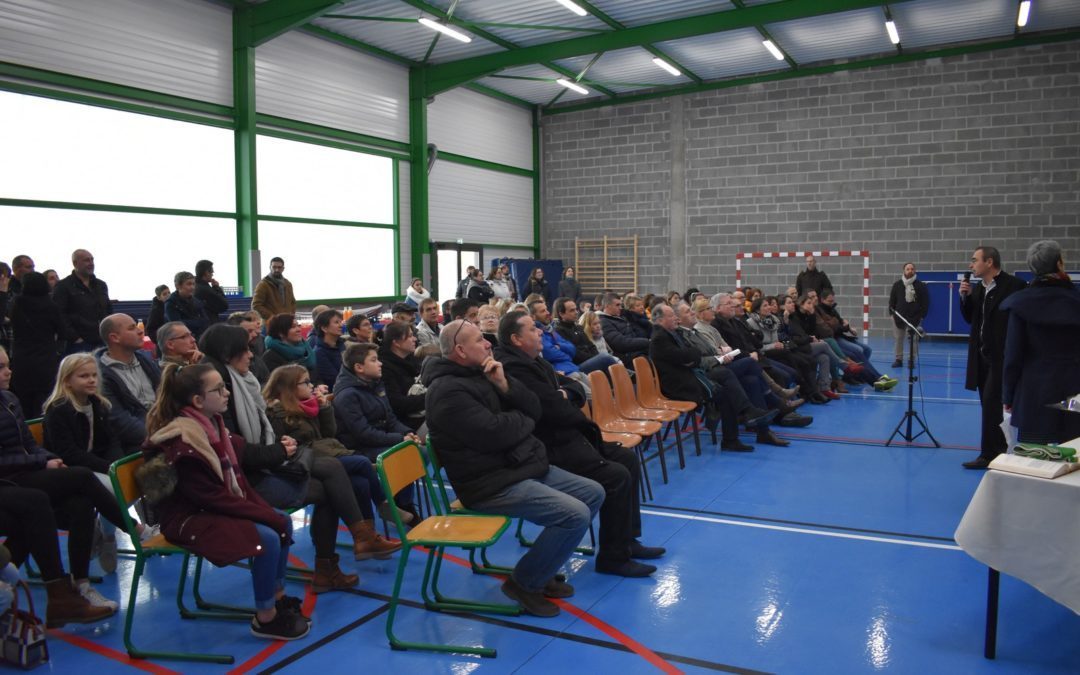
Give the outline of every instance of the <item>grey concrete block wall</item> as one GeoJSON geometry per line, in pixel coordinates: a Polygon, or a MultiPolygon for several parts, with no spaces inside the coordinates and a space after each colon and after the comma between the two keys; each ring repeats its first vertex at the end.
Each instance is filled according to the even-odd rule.
{"type": "MultiPolygon", "coordinates": [[[[639,286],[643,291],[664,290],[675,266],[684,265],[689,283],[710,292],[734,287],[735,253],[764,250],[866,249],[871,252],[872,328],[875,335],[889,331],[885,311],[889,288],[906,260],[913,260],[921,270],[963,270],[973,248],[983,242],[1001,248],[1007,270],[1022,269],[1027,244],[1042,237],[1058,239],[1080,268],[1080,41],[1010,49],[733,88],[546,117],[543,121],[543,255],[573,261],[574,237],[639,235],[641,246],[639,286]],[[685,195],[685,251],[672,251],[669,204],[672,193],[685,195]],[[684,183],[672,186],[672,138],[685,136],[684,183]],[[673,135],[671,119],[684,125],[673,135]]],[[[833,279],[845,314],[855,320],[861,312],[861,259],[820,259],[819,264],[833,279]]],[[[779,292],[791,284],[803,261],[748,261],[743,268],[743,283],[779,292]]]]}

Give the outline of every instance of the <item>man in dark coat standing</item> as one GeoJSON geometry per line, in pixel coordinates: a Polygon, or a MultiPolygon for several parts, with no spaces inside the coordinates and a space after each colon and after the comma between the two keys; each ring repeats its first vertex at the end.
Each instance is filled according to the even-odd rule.
{"type": "Polygon", "coordinates": [[[68,352],[91,351],[104,344],[98,330],[100,322],[112,313],[112,304],[109,297],[107,284],[94,275],[95,268],[94,257],[89,251],[78,249],[72,253],[73,273],[59,282],[53,292],[53,300],[65,319],[81,340],[68,343],[68,352]]]}
{"type": "Polygon", "coordinates": [[[1034,243],[1028,250],[1027,262],[1035,277],[1030,287],[1007,298],[1000,307],[1009,313],[1009,324],[1004,355],[1002,400],[1006,410],[1011,410],[1013,426],[1018,427],[1020,440],[1039,443],[1060,443],[1080,436],[1080,414],[1046,407],[1080,393],[1080,295],[1065,271],[1061,246],[1056,241],[1045,240],[1034,243]]]}
{"type": "Polygon", "coordinates": [[[806,264],[806,268],[797,275],[796,284],[797,295],[801,296],[812,290],[817,292],[819,297],[825,289],[832,290],[832,286],[831,282],[825,273],[816,268],[816,257],[812,254],[808,254],[805,259],[806,264]]]}
{"type": "Polygon", "coordinates": [[[994,247],[982,246],[974,250],[969,267],[973,276],[982,281],[973,288],[969,281],[962,281],[959,290],[962,316],[971,326],[965,387],[969,390],[978,391],[982,405],[981,452],[977,458],[962,465],[969,469],[985,469],[996,456],[1006,451],[1006,440],[1000,426],[1003,420],[1002,393],[1002,372],[1009,313],[1001,308],[1001,303],[1010,295],[1026,287],[1026,283],[1002,271],[1000,252],[994,247]]]}
{"type": "Polygon", "coordinates": [[[196,281],[195,298],[202,302],[211,324],[222,321],[221,314],[228,310],[228,302],[219,283],[214,277],[213,261],[201,260],[196,263],[195,272],[196,281]]]}
{"type": "Polygon", "coordinates": [[[630,577],[645,577],[656,571],[654,566],[636,562],[631,558],[650,559],[660,557],[665,549],[645,546],[636,540],[641,528],[637,483],[640,467],[634,452],[616,444],[603,444],[600,429],[582,413],[581,408],[585,401],[584,392],[576,382],[558,375],[551,364],[540,357],[543,350],[542,331],[525,311],[512,311],[503,317],[499,325],[499,346],[494,353],[508,374],[538,396],[542,413],[533,434],[545,444],[549,461],[562,469],[596,481],[605,488],[605,499],[600,511],[599,550],[596,559],[596,570],[602,573],[630,577]]]}
{"type": "MultiPolygon", "coordinates": [[[[897,368],[903,365],[904,342],[907,337],[908,326],[895,316],[894,311],[902,315],[909,322],[917,328],[928,314],[930,302],[929,292],[926,284],[916,279],[916,270],[914,264],[909,262],[904,265],[902,278],[894,282],[890,293],[889,306],[889,314],[894,324],[894,360],[892,367],[897,368]]],[[[918,349],[918,341],[916,341],[910,358],[916,358],[918,349]]]]}

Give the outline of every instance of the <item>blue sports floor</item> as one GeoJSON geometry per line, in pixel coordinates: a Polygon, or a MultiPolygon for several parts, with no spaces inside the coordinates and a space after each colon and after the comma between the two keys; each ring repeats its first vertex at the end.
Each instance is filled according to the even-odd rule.
{"type": "MultiPolygon", "coordinates": [[[[804,406],[816,419],[810,428],[779,431],[793,442],[789,448],[760,447],[750,454],[720,453],[705,440],[702,457],[689,454],[685,471],[672,458],[670,483],[661,486],[657,462],[650,463],[655,500],[643,506],[646,543],[668,547],[654,578],[624,579],[593,573],[591,557],[574,556],[565,570],[577,591],[556,619],[445,615],[406,605],[399,611],[398,634],[404,638],[486,645],[499,649],[495,660],[389,650],[385,636],[385,613],[398,559],[344,564],[362,575],[356,591],[307,597],[314,606],[314,629],[306,640],[282,644],[255,640],[244,623],[179,619],[174,601],[179,559],[151,560],[139,600],[134,641],[147,649],[183,648],[234,653],[235,667],[128,660],[122,644],[122,613],[108,622],[53,631],[50,642],[54,672],[202,672],[529,673],[769,672],[774,673],[1080,673],[1080,618],[1021,582],[1003,576],[997,661],[982,659],[986,569],[958,549],[951,537],[982,474],[960,468],[978,445],[979,409],[973,394],[963,389],[965,345],[935,341],[924,344],[921,369],[924,418],[943,447],[882,445],[906,409],[906,380],[888,394],[859,389],[826,406],[804,406]]],[[[204,586],[208,596],[236,604],[250,604],[250,581],[244,569],[210,569],[204,586]]],[[[495,578],[472,575],[467,568],[449,563],[442,577],[449,594],[503,600],[495,578]]],[[[122,556],[118,575],[106,577],[101,589],[107,597],[127,599],[132,562],[122,556]]],[[[417,601],[422,556],[414,552],[404,597],[417,601]]],[[[511,563],[521,551],[509,535],[491,553],[496,562],[511,563]]],[[[298,532],[294,555],[310,564],[313,555],[306,533],[298,532]]],[[[889,366],[891,346],[876,340],[875,364],[889,366]]],[[[45,601],[39,586],[34,595],[41,612],[45,601]]],[[[300,594],[304,587],[292,583],[290,593],[300,594]]]]}

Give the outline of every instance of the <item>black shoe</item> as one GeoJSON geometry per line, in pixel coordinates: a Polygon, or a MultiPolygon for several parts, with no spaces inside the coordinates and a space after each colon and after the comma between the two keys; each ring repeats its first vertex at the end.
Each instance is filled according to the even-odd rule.
{"type": "Polygon", "coordinates": [[[280,613],[290,613],[303,618],[310,623],[312,618],[302,615],[302,600],[296,597],[285,595],[275,601],[275,609],[280,613]]]}
{"type": "Polygon", "coordinates": [[[630,545],[630,557],[636,559],[654,559],[662,557],[666,553],[666,549],[662,547],[645,546],[640,541],[633,540],[630,545]]]}
{"type": "Polygon", "coordinates": [[[752,452],[755,447],[742,443],[738,438],[733,440],[725,440],[721,442],[721,449],[724,450],[738,452],[752,452]]]}
{"type": "Polygon", "coordinates": [[[763,429],[757,433],[757,442],[760,444],[765,444],[780,447],[787,447],[791,443],[776,436],[774,432],[768,429],[763,429]]]}
{"type": "Polygon", "coordinates": [[[805,427],[810,425],[813,421],[813,417],[800,415],[795,412],[779,418],[778,424],[783,427],[805,427]]]}
{"type": "Polygon", "coordinates": [[[251,634],[256,637],[277,640],[296,640],[304,637],[310,632],[310,625],[304,618],[299,615],[284,611],[278,611],[273,620],[261,624],[257,618],[253,618],[250,627],[251,634]]]}
{"type": "Polygon", "coordinates": [[[766,424],[772,420],[778,412],[774,410],[765,410],[752,406],[743,411],[739,418],[739,423],[751,427],[755,427],[761,424],[766,424]]]}
{"type": "Polygon", "coordinates": [[[829,399],[819,392],[815,392],[815,393],[811,395],[809,399],[811,403],[819,405],[823,405],[829,403],[830,399],[829,399]]]}
{"type": "Polygon", "coordinates": [[[657,568],[655,566],[630,560],[624,562],[619,564],[610,564],[597,560],[596,565],[596,572],[603,574],[614,575],[631,578],[641,578],[649,576],[655,572],[657,568]]]}
{"type": "Polygon", "coordinates": [[[991,460],[986,459],[985,457],[980,456],[973,460],[968,462],[964,462],[962,465],[965,469],[980,470],[988,469],[991,460]]]}
{"type": "Polygon", "coordinates": [[[559,575],[551,579],[545,586],[542,592],[543,596],[550,598],[568,598],[573,596],[575,592],[573,586],[566,582],[564,575],[559,575]],[[558,577],[563,577],[561,580],[558,577]]]}
{"type": "Polygon", "coordinates": [[[539,617],[548,618],[560,615],[560,608],[544,597],[543,593],[528,591],[514,580],[512,576],[504,581],[501,587],[503,593],[520,604],[525,613],[539,617]]]}
{"type": "Polygon", "coordinates": [[[898,359],[893,362],[891,367],[894,368],[899,368],[903,366],[903,363],[901,359],[898,359]]]}

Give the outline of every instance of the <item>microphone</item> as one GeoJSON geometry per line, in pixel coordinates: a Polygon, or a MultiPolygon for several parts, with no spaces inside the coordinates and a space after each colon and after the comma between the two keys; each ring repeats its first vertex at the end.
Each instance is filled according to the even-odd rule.
{"type": "Polygon", "coordinates": [[[970,283],[971,274],[970,271],[964,273],[963,277],[963,281],[966,283],[970,283]]]}

